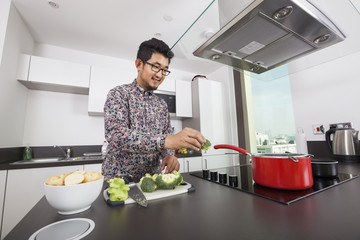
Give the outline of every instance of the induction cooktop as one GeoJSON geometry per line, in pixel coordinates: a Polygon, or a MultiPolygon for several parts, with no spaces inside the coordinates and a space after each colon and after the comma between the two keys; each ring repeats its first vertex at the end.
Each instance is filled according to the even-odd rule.
{"type": "Polygon", "coordinates": [[[304,190],[280,190],[262,186],[254,182],[252,176],[252,169],[251,165],[239,165],[236,166],[191,172],[190,175],[201,178],[214,183],[219,184],[238,190],[284,204],[288,205],[295,202],[313,195],[356,178],[358,177],[358,175],[343,173],[338,173],[337,178],[314,178],[314,183],[311,188],[304,190]]]}

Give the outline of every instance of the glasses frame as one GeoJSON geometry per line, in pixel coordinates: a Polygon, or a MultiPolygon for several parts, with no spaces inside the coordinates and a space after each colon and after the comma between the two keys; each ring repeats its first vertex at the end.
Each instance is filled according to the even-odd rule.
{"type": "Polygon", "coordinates": [[[151,66],[151,70],[156,73],[160,72],[158,71],[163,71],[161,72],[163,76],[168,76],[171,72],[169,70],[162,68],[161,68],[158,66],[154,64],[150,63],[146,61],[145,63],[151,66]]]}

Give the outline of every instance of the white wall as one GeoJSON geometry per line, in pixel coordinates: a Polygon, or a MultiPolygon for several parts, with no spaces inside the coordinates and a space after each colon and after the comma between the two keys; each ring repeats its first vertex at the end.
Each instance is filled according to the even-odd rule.
{"type": "MultiPolygon", "coordinates": [[[[9,13],[6,30],[6,35],[3,37],[3,32],[0,32],[1,38],[4,37],[4,45],[2,56],[2,61],[0,67],[0,112],[0,147],[6,147],[21,146],[22,144],[27,96],[28,90],[23,85],[16,81],[16,72],[19,53],[31,53],[33,46],[33,40],[29,32],[25,26],[15,7],[11,4],[8,9],[9,13]]],[[[3,9],[1,9],[1,14],[3,14],[3,9]]]]}
{"type": "Polygon", "coordinates": [[[359,70],[359,65],[360,51],[353,54],[328,62],[294,74],[290,75],[290,79],[296,127],[303,127],[308,140],[315,141],[325,141],[325,135],[314,135],[312,131],[312,126],[316,124],[323,124],[326,132],[329,128],[330,123],[352,122],[354,128],[360,129],[360,111],[358,107],[358,100],[360,88],[359,70]]]}
{"type": "Polygon", "coordinates": [[[327,132],[330,123],[352,122],[354,128],[360,129],[360,112],[357,107],[360,85],[359,73],[360,43],[360,16],[358,12],[349,1],[340,2],[335,0],[317,0],[312,2],[322,4],[324,13],[338,14],[342,17],[333,17],[337,24],[344,33],[346,37],[344,41],[327,48],[306,56],[288,64],[291,89],[296,128],[301,127],[304,129],[308,141],[325,141],[325,135],[314,135],[312,128],[314,124],[323,124],[327,132]]]}
{"type": "MultiPolygon", "coordinates": [[[[26,118],[24,134],[23,145],[34,145],[38,146],[58,144],[59,145],[99,145],[103,142],[104,136],[104,121],[102,116],[88,116],[87,111],[88,96],[40,91],[34,90],[29,90],[28,105],[26,111],[26,118]]],[[[134,69],[134,80],[136,76],[135,62],[90,53],[43,44],[35,44],[34,51],[34,55],[96,66],[116,67],[120,65],[125,66],[129,69],[134,69]]],[[[195,73],[180,71],[175,69],[171,69],[171,78],[190,81],[195,73]]],[[[178,119],[171,120],[176,133],[182,129],[182,121],[178,119]]],[[[129,83],[133,80],[129,78],[129,83]]]]}

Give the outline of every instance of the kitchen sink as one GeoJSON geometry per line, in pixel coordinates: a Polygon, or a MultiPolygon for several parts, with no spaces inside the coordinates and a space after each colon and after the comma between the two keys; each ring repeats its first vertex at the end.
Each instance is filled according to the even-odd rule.
{"type": "Polygon", "coordinates": [[[29,164],[42,163],[61,162],[81,161],[96,160],[100,160],[104,159],[100,156],[81,156],[79,157],[74,157],[66,159],[67,158],[36,158],[29,160],[22,160],[11,163],[12,164],[29,164]]]}

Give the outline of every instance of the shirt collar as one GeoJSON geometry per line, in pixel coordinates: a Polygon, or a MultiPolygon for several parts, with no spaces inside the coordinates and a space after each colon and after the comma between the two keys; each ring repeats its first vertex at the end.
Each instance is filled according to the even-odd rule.
{"type": "Polygon", "coordinates": [[[149,95],[149,96],[153,95],[153,90],[147,91],[143,88],[137,83],[136,78],[133,82],[134,87],[138,89],[140,92],[141,93],[145,95],[149,95]]]}

